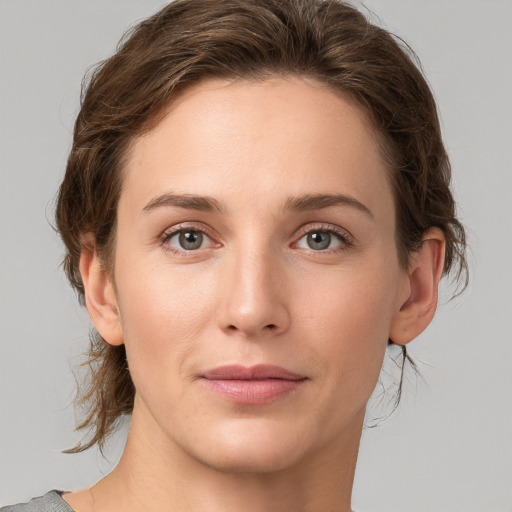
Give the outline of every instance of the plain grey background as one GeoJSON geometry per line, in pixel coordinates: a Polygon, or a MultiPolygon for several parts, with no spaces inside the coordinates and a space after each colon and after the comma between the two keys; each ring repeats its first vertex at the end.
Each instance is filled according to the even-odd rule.
{"type": "MultiPolygon", "coordinates": [[[[444,134],[453,165],[455,192],[462,218],[470,231],[472,283],[462,298],[440,305],[434,324],[409,347],[413,356],[420,361],[421,379],[406,378],[404,399],[397,412],[380,427],[364,431],[354,490],[354,507],[362,512],[512,512],[512,206],[512,1],[504,0],[366,0],[364,4],[375,13],[372,19],[406,39],[419,55],[439,103],[444,134]]],[[[124,30],[165,4],[160,0],[0,0],[0,471],[0,505],[24,500],[53,488],[72,489],[88,486],[111,469],[122,449],[123,433],[107,449],[108,461],[95,450],[79,455],[65,455],[59,452],[74,445],[80,437],[73,430],[74,369],[86,347],[89,325],[59,267],[63,249],[52,228],[53,200],[64,169],[78,103],[81,78],[87,67],[110,55],[124,30]]]]}

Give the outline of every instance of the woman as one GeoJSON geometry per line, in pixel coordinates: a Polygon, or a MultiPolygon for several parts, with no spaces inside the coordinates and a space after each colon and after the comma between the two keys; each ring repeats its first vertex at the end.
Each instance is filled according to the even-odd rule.
{"type": "Polygon", "coordinates": [[[131,428],[123,455],[115,471],[90,488],[76,492],[50,493],[19,510],[135,511],[140,510],[351,510],[350,497],[366,404],[374,388],[388,343],[404,347],[428,326],[435,313],[439,280],[443,274],[465,275],[464,230],[457,218],[449,185],[451,172],[440,134],[435,103],[422,75],[395,40],[348,5],[335,1],[177,0],[135,28],[118,51],[95,72],[85,93],[57,206],[57,225],[67,249],[65,272],[86,305],[97,332],[90,349],[95,378],[82,397],[90,412],[81,426],[92,433],[76,451],[103,443],[122,415],[131,413],[131,428]]]}

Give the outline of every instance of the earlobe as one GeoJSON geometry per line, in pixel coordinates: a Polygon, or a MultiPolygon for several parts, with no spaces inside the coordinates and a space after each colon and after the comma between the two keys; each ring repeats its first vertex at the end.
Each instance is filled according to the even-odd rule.
{"type": "Polygon", "coordinates": [[[107,271],[102,264],[95,248],[94,241],[89,238],[83,238],[80,259],[80,270],[84,286],[86,306],[93,324],[98,332],[106,342],[112,345],[121,345],[123,342],[123,336],[118,306],[113,283],[107,271]]]}
{"type": "Polygon", "coordinates": [[[421,248],[411,256],[411,260],[407,274],[404,278],[404,287],[405,295],[400,302],[391,324],[390,337],[394,344],[405,345],[411,341],[424,331],[431,321],[437,308],[439,282],[442,276],[444,263],[445,238],[441,229],[435,227],[429,229],[424,236],[421,248]]]}

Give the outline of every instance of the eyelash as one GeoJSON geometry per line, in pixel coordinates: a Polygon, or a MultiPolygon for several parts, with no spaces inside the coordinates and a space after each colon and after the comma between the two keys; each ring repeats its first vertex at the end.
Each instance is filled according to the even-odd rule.
{"type": "Polygon", "coordinates": [[[182,257],[186,257],[198,252],[198,250],[187,250],[185,249],[179,250],[170,245],[169,242],[175,235],[189,231],[190,232],[194,232],[201,233],[207,237],[212,243],[213,247],[218,247],[222,244],[214,242],[214,238],[210,232],[203,226],[201,227],[189,224],[179,224],[163,232],[160,238],[160,243],[164,250],[182,257]]]}
{"type": "Polygon", "coordinates": [[[298,237],[292,245],[296,246],[300,240],[309,234],[317,232],[327,233],[335,236],[340,242],[342,246],[334,248],[322,250],[302,249],[315,256],[320,256],[328,254],[335,254],[343,251],[353,246],[354,242],[353,236],[345,230],[335,225],[323,223],[318,224],[313,226],[309,224],[301,229],[298,237]]]}
{"type": "MultiPolygon", "coordinates": [[[[342,246],[334,248],[321,250],[307,249],[302,249],[311,254],[321,256],[321,255],[339,253],[349,248],[355,243],[352,235],[343,229],[331,224],[321,223],[313,226],[309,224],[300,228],[299,235],[291,245],[292,247],[296,247],[300,240],[309,234],[318,232],[334,235],[340,242],[342,246]]],[[[160,243],[163,249],[176,255],[183,257],[191,256],[199,251],[199,249],[186,251],[186,249],[179,250],[170,245],[169,242],[175,235],[188,231],[197,232],[207,236],[214,248],[222,245],[214,240],[213,235],[203,225],[201,227],[189,224],[179,224],[163,232],[160,238],[160,243]]]]}

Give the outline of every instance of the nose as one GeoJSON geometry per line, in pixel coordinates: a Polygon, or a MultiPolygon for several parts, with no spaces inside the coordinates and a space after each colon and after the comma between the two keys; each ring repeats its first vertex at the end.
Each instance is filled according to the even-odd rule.
{"type": "Polygon", "coordinates": [[[271,252],[253,251],[247,248],[234,255],[226,261],[222,277],[221,292],[222,299],[218,308],[218,316],[219,328],[228,333],[236,333],[253,338],[262,336],[283,334],[290,326],[290,314],[283,270],[277,258],[272,256],[271,252]]]}

